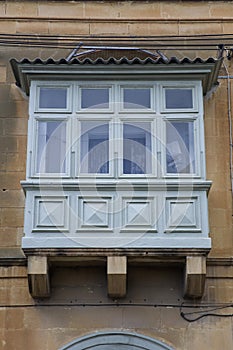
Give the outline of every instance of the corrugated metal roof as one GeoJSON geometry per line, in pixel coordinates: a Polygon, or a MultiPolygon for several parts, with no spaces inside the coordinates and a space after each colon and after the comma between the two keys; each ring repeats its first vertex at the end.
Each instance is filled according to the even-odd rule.
{"type": "Polygon", "coordinates": [[[26,58],[19,61],[15,59],[11,59],[11,65],[20,64],[39,65],[74,65],[79,64],[84,65],[88,64],[92,65],[96,65],[100,64],[103,65],[116,64],[118,65],[123,64],[127,64],[131,65],[136,64],[142,65],[151,64],[167,64],[165,65],[174,64],[180,65],[185,64],[193,64],[202,63],[200,64],[215,63],[220,60],[211,57],[204,59],[197,57],[193,60],[187,57],[180,59],[176,57],[172,57],[167,60],[161,57],[154,57],[156,58],[149,57],[143,58],[137,57],[129,58],[124,56],[119,58],[109,56],[111,57],[105,58],[97,56],[93,58],[89,57],[81,58],[75,58],[69,61],[63,58],[59,60],[55,60],[52,58],[48,58],[47,60],[43,60],[39,58],[35,58],[34,60],[30,60],[26,58]]]}
{"type": "Polygon", "coordinates": [[[90,79],[91,75],[98,75],[102,79],[106,78],[108,74],[113,75],[117,78],[117,74],[135,74],[136,70],[148,77],[167,79],[176,77],[180,74],[185,79],[192,79],[195,74],[195,79],[202,79],[204,93],[210,90],[212,86],[216,84],[218,73],[223,59],[216,59],[212,57],[205,59],[198,57],[191,59],[187,57],[180,58],[174,57],[168,58],[159,52],[155,54],[149,51],[140,49],[115,49],[108,48],[106,49],[97,49],[81,52],[77,54],[70,61],[64,58],[57,60],[50,58],[44,60],[40,58],[31,59],[25,58],[21,60],[11,59],[10,63],[16,80],[16,84],[28,94],[31,79],[52,79],[69,77],[71,79],[81,78],[84,79],[90,79]],[[103,75],[106,70],[105,78],[103,75]]]}
{"type": "Polygon", "coordinates": [[[100,58],[106,61],[110,59],[111,58],[116,60],[120,60],[124,57],[128,60],[132,60],[136,58],[143,60],[148,59],[146,58],[156,59],[162,55],[157,53],[155,54],[150,51],[136,48],[135,49],[131,48],[127,48],[121,47],[122,48],[111,47],[107,47],[103,49],[96,49],[96,48],[76,53],[75,52],[71,58],[72,59],[76,57],[80,61],[82,61],[88,58],[94,61],[100,58]]]}

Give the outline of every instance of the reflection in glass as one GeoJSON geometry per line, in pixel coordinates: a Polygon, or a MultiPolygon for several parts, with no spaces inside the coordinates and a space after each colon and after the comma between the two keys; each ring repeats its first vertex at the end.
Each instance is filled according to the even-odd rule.
{"type": "Polygon", "coordinates": [[[134,109],[151,108],[150,93],[150,89],[146,88],[142,88],[138,89],[134,88],[124,88],[123,93],[124,108],[129,109],[134,109]]]}
{"type": "Polygon", "coordinates": [[[40,88],[39,101],[39,108],[46,108],[50,109],[54,108],[59,109],[66,109],[67,107],[67,88],[58,88],[52,87],[54,88],[48,87],[42,87],[40,88]]]}
{"type": "Polygon", "coordinates": [[[123,174],[145,174],[151,173],[151,137],[150,122],[139,122],[131,124],[127,123],[124,123],[123,128],[123,174]]]}
{"type": "Polygon", "coordinates": [[[96,109],[108,109],[109,107],[109,89],[107,88],[82,88],[81,91],[81,108],[83,109],[87,108],[96,109]]]}
{"type": "Polygon", "coordinates": [[[195,173],[195,163],[194,140],[194,122],[178,122],[167,122],[166,127],[166,142],[167,152],[166,159],[167,169],[167,173],[195,173]]]}
{"type": "Polygon", "coordinates": [[[193,108],[193,102],[192,89],[182,89],[170,88],[165,90],[165,94],[166,108],[169,109],[182,109],[189,108],[189,109],[193,108]]]}
{"type": "Polygon", "coordinates": [[[100,173],[104,174],[109,173],[109,127],[108,123],[103,124],[102,122],[86,121],[81,123],[81,173],[100,173]]]}
{"type": "Polygon", "coordinates": [[[37,173],[65,173],[66,163],[66,158],[65,160],[66,152],[66,123],[63,121],[38,121],[38,129],[37,152],[37,173]]]}

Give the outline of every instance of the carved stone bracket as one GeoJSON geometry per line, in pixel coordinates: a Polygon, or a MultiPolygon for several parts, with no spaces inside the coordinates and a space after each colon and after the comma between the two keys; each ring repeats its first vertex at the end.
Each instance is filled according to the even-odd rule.
{"type": "Polygon", "coordinates": [[[205,285],[206,269],[206,257],[204,256],[187,256],[186,258],[185,279],[185,286],[184,297],[187,298],[201,298],[203,294],[205,285]]]}
{"type": "Polygon", "coordinates": [[[111,297],[123,297],[126,295],[126,291],[127,269],[127,257],[125,256],[108,256],[107,259],[107,266],[108,288],[108,295],[111,297]]]}
{"type": "Polygon", "coordinates": [[[28,256],[28,276],[29,290],[32,296],[32,297],[39,298],[49,297],[50,293],[49,275],[48,270],[48,261],[46,256],[28,256]]]}
{"type": "Polygon", "coordinates": [[[29,290],[32,296],[36,298],[42,298],[49,297],[50,293],[49,272],[49,264],[53,264],[67,262],[76,264],[86,262],[104,264],[107,260],[107,283],[108,295],[113,298],[121,298],[126,296],[127,288],[127,263],[132,264],[152,264],[154,265],[163,263],[178,264],[185,264],[184,283],[184,298],[201,298],[204,292],[206,273],[206,252],[196,250],[192,252],[184,250],[177,250],[175,256],[170,254],[168,250],[161,252],[161,249],[155,250],[148,250],[146,255],[140,250],[124,250],[124,256],[121,251],[116,249],[113,256],[111,250],[101,251],[98,249],[89,250],[79,249],[81,250],[64,251],[62,255],[57,256],[57,251],[51,249],[43,252],[39,250],[27,252],[28,264],[28,274],[29,290]]]}

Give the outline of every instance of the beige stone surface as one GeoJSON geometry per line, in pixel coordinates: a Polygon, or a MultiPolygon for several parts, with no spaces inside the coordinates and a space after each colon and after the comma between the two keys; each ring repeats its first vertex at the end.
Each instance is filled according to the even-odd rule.
{"type": "Polygon", "coordinates": [[[210,14],[212,18],[216,17],[218,18],[222,17],[223,19],[226,18],[232,18],[233,14],[233,10],[231,1],[220,1],[222,2],[214,1],[210,1],[209,6],[210,10],[210,14]]]}
{"type": "Polygon", "coordinates": [[[125,35],[129,33],[128,24],[126,23],[112,23],[110,27],[109,24],[110,23],[103,23],[105,22],[99,23],[92,23],[91,21],[90,26],[90,35],[94,35],[109,34],[114,35],[112,34],[121,35],[125,35]]]}
{"type": "MultiPolygon", "coordinates": [[[[87,22],[81,22],[83,23],[78,22],[78,23],[74,20],[71,20],[64,22],[62,26],[62,31],[63,35],[88,35],[90,32],[90,24],[87,22]]],[[[61,23],[58,19],[57,21],[50,21],[48,25],[48,28],[49,34],[56,35],[62,34],[61,33],[61,23]]]]}
{"type": "Polygon", "coordinates": [[[11,17],[15,18],[16,17],[37,17],[38,13],[38,6],[37,2],[27,1],[21,1],[23,2],[17,1],[8,1],[6,2],[5,11],[5,15],[11,17]]]}
{"type": "MultiPolygon", "coordinates": [[[[98,283],[104,283],[104,269],[100,268],[59,268],[53,270],[52,286],[53,294],[49,300],[35,303],[26,292],[27,286],[26,269],[22,267],[15,267],[6,272],[7,268],[0,269],[0,292],[1,302],[5,304],[4,308],[0,307],[0,331],[3,335],[3,339],[9,348],[23,350],[30,344],[36,350],[41,350],[41,339],[43,339],[43,349],[47,350],[56,349],[78,337],[98,330],[102,331],[112,329],[126,329],[133,332],[137,332],[164,341],[175,349],[193,349],[199,348],[208,350],[208,345],[212,345],[215,350],[221,341],[226,349],[231,349],[232,342],[231,337],[231,323],[230,319],[207,317],[190,324],[180,317],[180,307],[181,300],[177,300],[172,304],[157,305],[159,300],[157,295],[152,296],[153,300],[148,300],[149,275],[154,277],[149,284],[159,287],[161,294],[166,292],[169,283],[167,276],[169,269],[150,268],[150,274],[146,268],[130,268],[131,277],[136,278],[140,283],[141,299],[138,294],[138,286],[134,286],[135,297],[131,300],[127,298],[123,301],[128,305],[119,305],[113,300],[109,299],[105,292],[101,295],[95,294],[99,287],[98,283]],[[59,283],[60,288],[59,299],[55,296],[59,283]],[[7,307],[7,305],[18,305],[17,309],[7,307]],[[69,289],[73,289],[74,295],[70,294],[69,289]],[[97,305],[92,305],[94,300],[97,305]],[[212,337],[217,337],[214,342],[212,337]],[[75,274],[79,278],[74,278],[75,274]]],[[[209,302],[213,302],[213,295],[215,301],[220,299],[225,302],[230,302],[226,297],[226,289],[229,289],[228,299],[231,291],[230,285],[221,279],[218,284],[215,279],[209,278],[207,284],[209,302]]],[[[202,304],[194,303],[196,313],[198,305],[203,312],[202,304]]],[[[191,312],[192,308],[183,307],[183,312],[191,312]]],[[[175,268],[172,273],[174,280],[178,277],[175,268]]],[[[224,313],[231,311],[227,309],[220,312],[224,313]]]]}
{"type": "Polygon", "coordinates": [[[21,20],[16,22],[16,33],[27,34],[38,34],[36,33],[44,34],[48,34],[49,31],[48,26],[48,22],[43,22],[35,20],[29,21],[25,20],[21,20]]]}
{"type": "Polygon", "coordinates": [[[132,35],[144,35],[142,36],[151,35],[157,36],[159,32],[160,34],[161,35],[178,35],[179,31],[179,27],[178,23],[174,22],[173,23],[169,23],[169,21],[153,21],[147,22],[149,21],[142,22],[136,21],[138,22],[130,23],[129,26],[129,34],[132,35]]]}
{"type": "Polygon", "coordinates": [[[16,21],[14,20],[5,20],[1,18],[0,19],[0,34],[15,34],[16,32],[16,21]]]}
{"type": "Polygon", "coordinates": [[[209,4],[202,1],[184,1],[178,2],[174,5],[174,1],[165,1],[161,3],[161,14],[163,18],[168,18],[170,19],[175,18],[194,19],[196,20],[210,17],[209,4]]]}
{"type": "Polygon", "coordinates": [[[57,1],[53,2],[49,1],[49,2],[40,1],[38,4],[38,16],[40,17],[53,18],[80,18],[84,17],[84,3],[81,1],[69,2],[57,1]]]}
{"type": "Polygon", "coordinates": [[[222,24],[217,22],[217,24],[216,22],[213,29],[213,25],[210,21],[206,23],[207,22],[199,23],[198,21],[191,24],[189,21],[185,22],[180,21],[182,22],[179,25],[179,35],[187,36],[192,35],[203,34],[201,35],[214,34],[221,34],[222,32],[222,24]]]}
{"type": "MultiPolygon", "coordinates": [[[[232,350],[232,318],[206,317],[190,324],[180,317],[183,287],[183,266],[151,267],[129,266],[128,277],[127,296],[121,300],[128,305],[116,305],[120,302],[107,297],[107,272],[105,267],[51,267],[51,297],[46,301],[34,300],[29,293],[26,266],[0,266],[0,350],[23,350],[27,349],[40,350],[56,350],[75,338],[94,332],[112,329],[125,329],[147,335],[164,341],[176,350],[232,350]]],[[[157,37],[169,35],[231,34],[233,29],[233,8],[232,1],[71,1],[7,1],[0,2],[0,34],[67,35],[76,41],[76,35],[85,42],[90,36],[98,41],[101,36],[123,36],[136,46],[138,41],[132,41],[135,36],[153,36],[157,37]]],[[[209,213],[210,231],[213,247],[209,255],[211,259],[218,258],[222,263],[207,261],[207,275],[204,296],[200,301],[194,301],[195,311],[208,303],[216,307],[216,303],[232,306],[233,285],[232,266],[229,258],[233,256],[232,199],[229,158],[230,152],[227,79],[219,79],[219,86],[205,98],[205,131],[207,178],[213,182],[209,195],[209,213]],[[227,262],[222,258],[228,258],[227,262]]],[[[24,198],[19,181],[25,179],[28,108],[28,102],[14,83],[14,79],[9,63],[11,56],[20,59],[25,57],[46,59],[50,56],[57,58],[65,57],[71,50],[0,46],[0,249],[20,248],[23,233],[24,215],[24,198]]],[[[217,53],[199,49],[191,51],[162,50],[170,55],[187,55],[193,58],[198,55],[206,57],[217,53]]],[[[233,61],[224,60],[230,75],[233,75],[233,61]]],[[[232,308],[226,307],[221,313],[232,313],[232,308]]],[[[221,74],[226,76],[226,69],[222,69],[221,74]]],[[[233,85],[231,80],[231,93],[233,85]]],[[[231,100],[233,106],[233,93],[231,100]]]]}

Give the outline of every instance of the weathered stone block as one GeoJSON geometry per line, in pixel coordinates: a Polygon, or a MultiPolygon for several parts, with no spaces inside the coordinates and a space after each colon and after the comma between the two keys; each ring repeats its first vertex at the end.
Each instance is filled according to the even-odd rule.
{"type": "Polygon", "coordinates": [[[16,24],[16,29],[17,33],[34,34],[48,34],[48,22],[43,22],[36,20],[32,21],[21,20],[23,21],[17,21],[16,24]]]}
{"type": "Polygon", "coordinates": [[[21,2],[17,1],[11,2],[12,1],[7,1],[6,4],[6,11],[5,15],[11,17],[15,18],[26,17],[37,17],[38,13],[38,6],[37,2],[25,1],[21,2]]]}
{"type": "Polygon", "coordinates": [[[50,288],[49,279],[48,264],[47,257],[43,256],[29,256],[28,259],[28,276],[29,290],[32,296],[41,298],[50,296],[50,288]]]}
{"type": "Polygon", "coordinates": [[[79,18],[84,16],[84,6],[83,2],[60,2],[62,1],[56,2],[48,2],[40,1],[38,7],[38,17],[53,18],[59,18],[60,20],[63,18],[79,18]]]}
{"type": "Polygon", "coordinates": [[[73,21],[66,22],[68,21],[63,21],[61,25],[61,21],[50,21],[49,24],[49,33],[55,35],[59,35],[61,32],[61,26],[62,24],[63,31],[63,35],[88,35],[89,33],[89,23],[84,23],[86,22],[80,23],[75,22],[77,21],[73,21]]]}
{"type": "Polygon", "coordinates": [[[111,297],[124,297],[126,293],[126,289],[127,267],[127,257],[125,256],[111,256],[107,257],[107,265],[108,287],[108,295],[111,297]]]}

